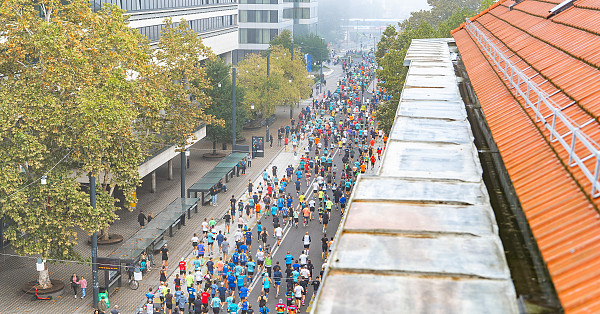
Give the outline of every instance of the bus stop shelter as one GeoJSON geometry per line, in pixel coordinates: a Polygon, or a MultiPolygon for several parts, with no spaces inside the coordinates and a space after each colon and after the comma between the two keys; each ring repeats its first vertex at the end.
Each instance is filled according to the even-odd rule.
{"type": "Polygon", "coordinates": [[[213,186],[217,185],[221,179],[225,178],[226,182],[236,174],[236,167],[238,163],[247,157],[247,153],[231,153],[217,164],[212,170],[207,173],[187,190],[187,196],[190,197],[193,192],[195,197],[198,197],[198,193],[202,193],[200,199],[203,205],[211,200],[207,194],[213,186]]]}

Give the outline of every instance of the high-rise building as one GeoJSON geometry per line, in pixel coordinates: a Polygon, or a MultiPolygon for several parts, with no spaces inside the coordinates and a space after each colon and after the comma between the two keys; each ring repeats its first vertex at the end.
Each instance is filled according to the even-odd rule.
{"type": "Polygon", "coordinates": [[[310,33],[317,33],[318,31],[317,27],[318,17],[318,4],[317,0],[284,0],[284,2],[293,2],[293,10],[284,11],[284,18],[292,18],[294,21],[293,31],[295,35],[306,35],[310,33]]]}
{"type": "Polygon", "coordinates": [[[100,10],[103,4],[114,4],[127,11],[129,17],[129,26],[138,30],[149,39],[151,45],[156,45],[159,39],[161,30],[164,26],[164,19],[170,17],[175,24],[184,18],[191,28],[202,37],[204,44],[212,49],[213,53],[220,56],[230,64],[232,60],[232,52],[238,48],[238,27],[237,23],[238,9],[238,0],[92,0],[92,10],[100,10]]]}
{"type": "Polygon", "coordinates": [[[239,0],[239,50],[234,53],[234,64],[244,59],[246,55],[254,53],[259,53],[268,49],[271,39],[280,34],[285,28],[296,34],[307,34],[310,32],[316,33],[318,17],[317,16],[317,0],[239,0]]]}

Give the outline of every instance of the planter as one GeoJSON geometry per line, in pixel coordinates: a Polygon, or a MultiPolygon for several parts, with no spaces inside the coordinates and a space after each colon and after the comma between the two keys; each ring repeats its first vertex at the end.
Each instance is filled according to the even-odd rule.
{"type": "MultiPolygon", "coordinates": [[[[52,287],[48,289],[38,289],[37,292],[38,296],[44,296],[42,297],[51,296],[55,297],[62,294],[64,290],[65,285],[63,281],[59,280],[51,279],[52,287]]],[[[21,286],[21,290],[27,294],[31,295],[35,294],[35,288],[37,281],[31,281],[26,283],[21,286]]]]}

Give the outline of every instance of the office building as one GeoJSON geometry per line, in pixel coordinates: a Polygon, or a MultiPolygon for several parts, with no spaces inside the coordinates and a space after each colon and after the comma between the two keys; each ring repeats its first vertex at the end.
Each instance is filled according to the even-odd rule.
{"type": "Polygon", "coordinates": [[[156,45],[160,36],[160,32],[164,26],[164,19],[170,17],[175,22],[185,19],[191,28],[202,37],[204,44],[212,49],[213,53],[223,58],[226,62],[231,63],[232,57],[232,52],[238,48],[238,27],[237,23],[238,7],[237,0],[92,0],[92,10],[98,10],[106,3],[114,4],[125,10],[130,17],[129,26],[138,30],[149,39],[151,45],[156,45]]]}

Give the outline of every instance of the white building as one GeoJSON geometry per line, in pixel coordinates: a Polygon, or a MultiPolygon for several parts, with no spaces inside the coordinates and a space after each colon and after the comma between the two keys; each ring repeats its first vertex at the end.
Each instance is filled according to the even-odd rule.
{"type": "Polygon", "coordinates": [[[317,0],[240,0],[239,7],[239,49],[234,55],[233,61],[236,63],[244,59],[247,54],[259,53],[268,49],[270,40],[274,37],[280,34],[282,30],[287,29],[293,33],[302,34],[306,34],[310,32],[316,33],[316,29],[318,20],[317,15],[317,11],[318,5],[317,0]]]}
{"type": "Polygon", "coordinates": [[[306,35],[310,33],[318,33],[317,25],[318,21],[318,4],[317,0],[283,0],[286,2],[293,2],[293,9],[286,14],[284,11],[284,18],[292,17],[294,21],[293,31],[295,35],[306,35]]]}
{"type": "Polygon", "coordinates": [[[238,9],[237,0],[91,0],[92,10],[99,10],[104,3],[114,4],[125,10],[130,17],[130,27],[137,29],[150,40],[151,45],[156,45],[160,36],[160,31],[164,27],[163,20],[170,16],[175,23],[184,18],[191,28],[202,37],[204,44],[212,49],[215,54],[220,56],[230,64],[232,60],[232,52],[238,49],[238,27],[237,23],[238,9]]]}

